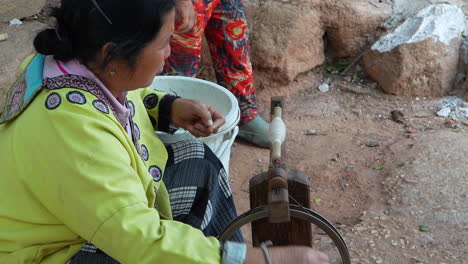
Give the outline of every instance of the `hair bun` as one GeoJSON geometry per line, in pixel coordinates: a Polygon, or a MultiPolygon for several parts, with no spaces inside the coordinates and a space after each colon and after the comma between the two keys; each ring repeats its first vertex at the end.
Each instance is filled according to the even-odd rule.
{"type": "Polygon", "coordinates": [[[34,46],[37,52],[46,55],[53,55],[56,60],[67,61],[73,58],[72,46],[70,42],[66,39],[59,39],[55,29],[46,29],[37,34],[34,40],[34,46]]]}

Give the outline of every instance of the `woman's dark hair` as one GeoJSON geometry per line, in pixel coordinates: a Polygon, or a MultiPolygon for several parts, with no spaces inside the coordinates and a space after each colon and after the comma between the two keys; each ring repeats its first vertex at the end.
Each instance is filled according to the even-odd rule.
{"type": "Polygon", "coordinates": [[[135,65],[138,56],[143,48],[157,36],[164,23],[166,15],[174,8],[174,0],[62,0],[60,7],[53,10],[52,14],[57,20],[56,29],[47,29],[39,33],[34,40],[34,46],[37,52],[46,55],[53,55],[56,60],[66,61],[77,59],[86,66],[93,61],[103,46],[107,43],[113,43],[101,67],[102,70],[110,61],[123,59],[131,66],[135,65]]]}

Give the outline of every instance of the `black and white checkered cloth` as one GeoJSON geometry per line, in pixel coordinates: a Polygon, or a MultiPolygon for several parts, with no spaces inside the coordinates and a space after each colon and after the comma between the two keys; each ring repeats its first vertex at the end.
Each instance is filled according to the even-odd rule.
{"type": "MultiPolygon", "coordinates": [[[[168,146],[168,161],[163,179],[169,192],[174,219],[191,225],[196,228],[200,229],[208,236],[218,236],[230,222],[237,216],[227,175],[220,161],[210,149],[200,141],[196,140],[189,140],[175,143],[168,146]]],[[[242,236],[240,232],[231,238],[234,241],[243,241],[242,236]]]]}
{"type": "Polygon", "coordinates": [[[185,160],[190,159],[203,159],[205,155],[205,149],[203,143],[199,141],[195,140],[184,140],[186,141],[182,141],[169,145],[169,148],[173,149],[172,150],[173,164],[177,164],[185,160]]]}
{"type": "MultiPolygon", "coordinates": [[[[227,174],[219,160],[209,148],[200,141],[196,140],[187,140],[168,145],[167,147],[168,155],[168,159],[165,170],[163,180],[169,193],[174,220],[183,222],[201,230],[207,236],[218,236],[224,229],[237,215],[227,174]]],[[[118,264],[118,262],[110,257],[90,243],[87,243],[75,257],[68,264],[118,264]]],[[[230,240],[241,242],[244,240],[239,230],[230,240]]]]}

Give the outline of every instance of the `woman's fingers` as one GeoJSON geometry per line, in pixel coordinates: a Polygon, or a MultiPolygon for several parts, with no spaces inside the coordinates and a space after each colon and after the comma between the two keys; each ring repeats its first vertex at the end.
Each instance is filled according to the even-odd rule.
{"type": "Polygon", "coordinates": [[[204,137],[208,136],[213,133],[213,127],[208,127],[203,124],[204,123],[198,122],[194,124],[189,130],[192,134],[193,135],[197,137],[204,137]]]}
{"type": "Polygon", "coordinates": [[[172,123],[189,131],[196,137],[205,137],[217,132],[218,130],[225,122],[224,116],[213,107],[195,100],[187,99],[178,99],[174,101],[172,111],[172,123]]]}
{"type": "Polygon", "coordinates": [[[202,131],[206,128],[205,127],[204,125],[200,123],[196,123],[194,126],[195,131],[196,130],[202,131]]]}
{"type": "Polygon", "coordinates": [[[192,126],[189,130],[189,131],[193,136],[198,137],[206,137],[210,135],[211,133],[205,129],[199,129],[195,126],[192,126]]]}
{"type": "Polygon", "coordinates": [[[178,26],[177,27],[177,31],[180,33],[185,33],[191,30],[195,23],[195,11],[192,2],[189,0],[179,0],[176,4],[177,22],[178,26]]]}
{"type": "Polygon", "coordinates": [[[211,117],[214,122],[213,123],[213,129],[217,131],[221,126],[225,124],[225,120],[224,116],[220,112],[210,105],[206,104],[204,104],[210,113],[211,117]]]}
{"type": "Polygon", "coordinates": [[[223,118],[218,118],[220,119],[216,119],[213,126],[213,133],[216,133],[220,127],[224,125],[225,123],[225,119],[223,118]]]}
{"type": "Polygon", "coordinates": [[[201,123],[208,128],[212,127],[214,123],[213,122],[212,115],[208,108],[207,108],[205,104],[199,103],[195,105],[194,113],[200,119],[201,123]]]}

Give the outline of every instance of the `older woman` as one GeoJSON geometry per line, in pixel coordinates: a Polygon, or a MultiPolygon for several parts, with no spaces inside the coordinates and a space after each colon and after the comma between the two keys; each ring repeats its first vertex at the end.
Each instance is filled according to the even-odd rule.
{"type": "MultiPolygon", "coordinates": [[[[222,115],[211,107],[196,101],[183,99],[146,88],[161,71],[170,52],[169,44],[173,32],[174,18],[174,3],[170,0],[63,0],[60,8],[54,11],[58,26],[39,33],[34,42],[38,54],[27,59],[22,66],[23,72],[8,93],[0,119],[0,263],[85,264],[128,263],[263,263],[262,252],[256,248],[247,250],[239,232],[228,242],[222,243],[215,238],[236,214],[226,174],[220,162],[208,148],[198,141],[184,141],[165,147],[155,134],[154,130],[170,131],[172,125],[187,129],[196,136],[205,136],[215,132],[224,122],[222,115]]],[[[293,247],[289,248],[272,248],[269,253],[279,262],[322,263],[323,255],[308,248],[293,247]]]]}

